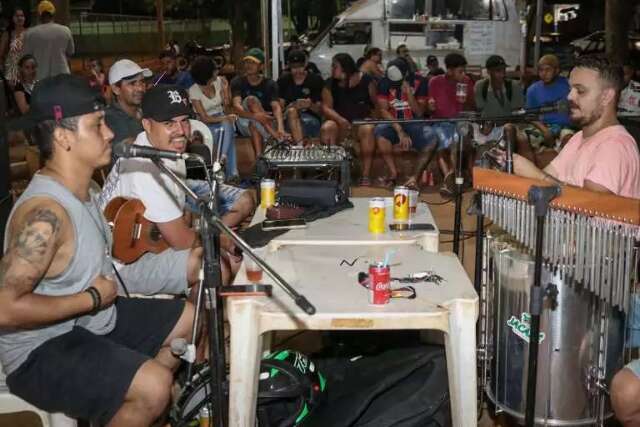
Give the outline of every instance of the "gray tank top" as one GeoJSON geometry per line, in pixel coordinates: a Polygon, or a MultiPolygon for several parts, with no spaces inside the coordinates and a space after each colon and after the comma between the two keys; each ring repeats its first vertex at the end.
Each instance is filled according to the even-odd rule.
{"type": "MultiPolygon", "coordinates": [[[[65,187],[50,177],[40,174],[36,174],[12,210],[9,221],[18,207],[26,201],[34,197],[44,197],[53,199],[65,209],[73,225],[75,249],[72,259],[65,271],[56,277],[40,281],[32,291],[37,294],[56,296],[76,294],[88,288],[99,274],[112,274],[110,251],[112,246],[110,229],[95,201],[95,194],[91,193],[91,202],[82,202],[65,187]]],[[[18,368],[27,358],[32,351],[48,340],[68,332],[75,326],[81,326],[96,334],[103,335],[112,331],[116,321],[116,310],[113,305],[93,315],[86,315],[36,329],[26,330],[14,330],[0,329],[0,362],[5,373],[9,374],[18,368]]],[[[5,236],[4,248],[6,252],[9,237],[5,236]]]]}

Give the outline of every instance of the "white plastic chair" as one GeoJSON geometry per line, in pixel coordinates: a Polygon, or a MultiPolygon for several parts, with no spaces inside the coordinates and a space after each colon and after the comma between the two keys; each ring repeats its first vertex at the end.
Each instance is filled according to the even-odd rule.
{"type": "Polygon", "coordinates": [[[2,370],[2,366],[0,364],[0,414],[6,414],[20,412],[34,412],[40,419],[43,427],[77,427],[77,421],[59,413],[52,414],[39,409],[17,396],[10,393],[5,381],[6,376],[2,370]]]}
{"type": "Polygon", "coordinates": [[[203,143],[210,149],[211,157],[210,161],[212,165],[215,159],[213,135],[209,127],[204,123],[198,120],[190,119],[191,130],[192,134],[196,131],[199,131],[202,135],[203,139],[203,143]]]}

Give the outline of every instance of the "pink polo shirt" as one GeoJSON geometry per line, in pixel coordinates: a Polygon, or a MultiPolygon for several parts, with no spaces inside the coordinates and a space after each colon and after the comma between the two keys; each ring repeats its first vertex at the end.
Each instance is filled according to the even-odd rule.
{"type": "Polygon", "coordinates": [[[584,187],[584,181],[587,180],[605,187],[615,194],[624,197],[640,199],[640,155],[637,144],[633,138],[621,124],[605,128],[588,138],[584,139],[582,130],[572,137],[551,164],[557,175],[558,179],[569,184],[580,187],[584,187]]]}

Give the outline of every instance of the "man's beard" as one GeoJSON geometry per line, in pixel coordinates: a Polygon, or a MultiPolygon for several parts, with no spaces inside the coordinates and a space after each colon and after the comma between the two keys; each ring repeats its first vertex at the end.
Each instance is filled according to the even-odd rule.
{"type": "Polygon", "coordinates": [[[603,106],[599,106],[592,111],[589,115],[585,116],[584,115],[574,119],[570,114],[571,121],[576,125],[582,128],[586,127],[594,123],[602,117],[603,113],[603,106]]]}

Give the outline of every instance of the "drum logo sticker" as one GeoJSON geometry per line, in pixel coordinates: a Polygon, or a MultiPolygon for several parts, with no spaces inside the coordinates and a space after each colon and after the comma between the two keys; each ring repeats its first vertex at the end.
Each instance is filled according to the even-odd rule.
{"type": "MultiPolygon", "coordinates": [[[[531,316],[528,312],[523,312],[519,320],[516,316],[512,316],[507,322],[507,326],[510,327],[513,333],[528,343],[530,342],[530,324],[531,316]]],[[[544,332],[539,332],[539,344],[544,340],[546,336],[544,332]]]]}

